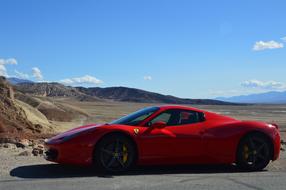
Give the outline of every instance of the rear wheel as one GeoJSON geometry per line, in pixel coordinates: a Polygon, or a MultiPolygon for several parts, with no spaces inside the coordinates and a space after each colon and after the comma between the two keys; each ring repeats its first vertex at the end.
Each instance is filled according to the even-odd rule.
{"type": "Polygon", "coordinates": [[[253,171],[261,170],[265,168],[269,163],[271,159],[271,147],[269,142],[267,138],[262,135],[258,134],[252,134],[254,135],[249,135],[242,139],[239,145],[237,153],[237,164],[241,169],[253,171]]]}
{"type": "Polygon", "coordinates": [[[121,172],[126,171],[131,168],[130,167],[134,165],[136,152],[134,144],[131,140],[122,135],[118,134],[113,134],[115,135],[109,135],[103,138],[96,147],[96,149],[94,153],[94,160],[96,164],[96,166],[105,171],[110,172],[121,172]]]}

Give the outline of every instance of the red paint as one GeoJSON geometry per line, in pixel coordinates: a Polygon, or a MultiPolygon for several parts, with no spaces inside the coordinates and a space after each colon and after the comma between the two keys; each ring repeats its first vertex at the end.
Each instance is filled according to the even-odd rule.
{"type": "Polygon", "coordinates": [[[46,149],[56,149],[59,153],[57,159],[51,161],[65,164],[92,165],[92,156],[96,143],[106,134],[114,132],[120,132],[130,136],[137,145],[138,153],[138,159],[137,164],[142,165],[165,164],[184,164],[213,163],[215,164],[222,163],[228,164],[236,162],[236,152],[239,141],[242,137],[251,132],[258,131],[263,133],[269,137],[273,144],[274,150],[273,161],[279,157],[280,149],[280,136],[277,124],[269,124],[261,122],[251,121],[242,121],[210,112],[201,110],[195,108],[182,106],[161,106],[159,110],[154,113],[148,118],[136,126],[119,125],[115,124],[110,125],[106,124],[102,125],[93,124],[76,128],[59,135],[50,139],[46,144],[46,149]],[[161,128],[154,128],[145,126],[147,122],[151,120],[162,112],[171,109],[179,109],[190,110],[198,112],[204,112],[206,121],[191,124],[187,124],[178,126],[168,126],[161,128]],[[70,135],[76,135],[65,142],[61,142],[57,139],[70,135]],[[140,130],[136,135],[134,131],[135,127],[140,130]],[[77,135],[80,130],[82,132],[77,135]]]}

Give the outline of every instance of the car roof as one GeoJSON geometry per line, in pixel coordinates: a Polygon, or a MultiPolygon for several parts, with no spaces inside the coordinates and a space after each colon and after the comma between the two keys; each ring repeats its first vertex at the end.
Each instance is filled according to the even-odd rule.
{"type": "Polygon", "coordinates": [[[188,106],[180,105],[158,105],[160,106],[156,106],[158,107],[162,110],[175,109],[181,109],[195,111],[202,112],[204,111],[197,108],[188,106]]]}

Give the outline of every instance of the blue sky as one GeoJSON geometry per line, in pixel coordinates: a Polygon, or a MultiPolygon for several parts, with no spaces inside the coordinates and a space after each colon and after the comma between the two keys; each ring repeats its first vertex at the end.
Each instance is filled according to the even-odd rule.
{"type": "Polygon", "coordinates": [[[0,74],[8,76],[16,76],[37,81],[56,81],[71,85],[98,86],[102,87],[117,86],[125,86],[138,88],[181,97],[196,98],[211,98],[219,96],[228,96],[276,90],[281,91],[286,89],[286,22],[286,0],[224,0],[140,0],[48,0],[44,1],[34,0],[0,0],[0,74]]]}

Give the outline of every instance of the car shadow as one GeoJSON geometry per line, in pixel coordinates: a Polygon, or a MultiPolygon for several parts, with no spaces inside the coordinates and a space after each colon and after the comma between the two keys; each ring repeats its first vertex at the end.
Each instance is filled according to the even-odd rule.
{"type": "Polygon", "coordinates": [[[37,178],[41,179],[50,178],[60,178],[83,177],[103,177],[108,178],[116,176],[133,175],[150,175],[173,174],[201,174],[206,173],[204,174],[211,173],[239,173],[244,171],[239,170],[236,166],[232,165],[196,165],[164,166],[151,166],[137,167],[127,172],[114,174],[100,172],[95,169],[97,168],[87,167],[82,167],[68,166],[57,164],[44,164],[40,165],[32,165],[16,167],[10,171],[10,175],[15,177],[24,178],[33,178],[37,179],[37,178]]]}

